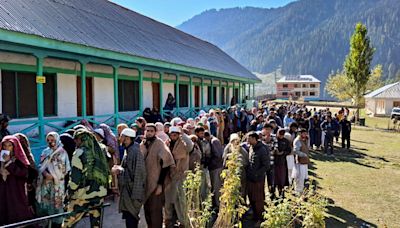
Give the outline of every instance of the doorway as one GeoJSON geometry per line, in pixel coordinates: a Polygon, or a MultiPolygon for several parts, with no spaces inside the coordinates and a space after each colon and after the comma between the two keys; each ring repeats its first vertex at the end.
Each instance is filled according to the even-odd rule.
{"type": "Polygon", "coordinates": [[[159,110],[161,109],[160,106],[160,84],[155,82],[152,82],[152,86],[153,100],[153,108],[155,108],[159,110]]]}
{"type": "MultiPolygon", "coordinates": [[[[93,79],[91,78],[86,78],[86,113],[88,116],[92,116],[93,114],[93,79]]],[[[77,97],[77,114],[78,116],[82,116],[82,104],[81,77],[78,76],[76,81],[77,97]]]]}

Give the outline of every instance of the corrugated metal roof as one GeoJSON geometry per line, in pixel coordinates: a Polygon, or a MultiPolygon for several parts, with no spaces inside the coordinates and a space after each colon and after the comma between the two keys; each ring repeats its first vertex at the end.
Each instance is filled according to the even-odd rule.
{"type": "Polygon", "coordinates": [[[400,98],[400,82],[396,82],[396,83],[386,85],[364,96],[366,98],[400,98]]]}
{"type": "Polygon", "coordinates": [[[311,75],[288,75],[290,76],[285,76],[278,80],[277,82],[281,82],[279,83],[286,82],[296,82],[300,83],[305,82],[322,82],[313,76],[311,75]]]}
{"type": "Polygon", "coordinates": [[[43,37],[123,53],[203,69],[250,79],[260,80],[258,78],[216,46],[171,27],[106,0],[0,0],[0,28],[4,29],[43,37]]]}

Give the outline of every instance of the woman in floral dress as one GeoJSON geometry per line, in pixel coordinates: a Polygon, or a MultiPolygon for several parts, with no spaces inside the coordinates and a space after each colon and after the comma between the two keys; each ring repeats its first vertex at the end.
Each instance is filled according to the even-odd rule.
{"type": "MultiPolygon", "coordinates": [[[[40,160],[38,181],[36,197],[38,205],[38,215],[41,216],[50,215],[64,212],[64,204],[63,206],[66,188],[64,178],[70,170],[70,164],[68,154],[64,149],[61,143],[59,135],[55,132],[50,132],[46,138],[48,144],[47,148],[43,150],[40,160]]],[[[52,222],[54,227],[61,227],[62,219],[56,219],[52,222]]]]}

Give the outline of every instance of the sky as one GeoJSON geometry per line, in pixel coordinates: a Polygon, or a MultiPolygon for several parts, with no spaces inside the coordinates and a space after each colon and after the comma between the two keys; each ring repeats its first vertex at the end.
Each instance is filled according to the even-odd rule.
{"type": "Polygon", "coordinates": [[[179,25],[185,21],[202,12],[209,9],[215,9],[239,7],[253,6],[254,7],[273,8],[283,6],[295,0],[111,0],[114,2],[139,13],[174,27],[179,25]]]}

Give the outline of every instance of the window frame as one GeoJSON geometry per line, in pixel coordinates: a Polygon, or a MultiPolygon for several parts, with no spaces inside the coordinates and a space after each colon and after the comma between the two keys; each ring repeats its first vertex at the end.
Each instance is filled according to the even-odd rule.
{"type": "MultiPolygon", "coordinates": [[[[13,74],[14,80],[14,92],[13,96],[15,97],[15,117],[13,114],[9,115],[13,118],[18,119],[38,118],[37,102],[37,86],[36,79],[37,75],[36,72],[31,71],[19,70],[13,70],[1,69],[1,80],[3,81],[4,74],[7,72],[13,74]],[[21,110],[20,104],[19,91],[20,87],[19,82],[21,80],[17,74],[26,74],[33,77],[36,86],[33,89],[35,93],[34,100],[36,107],[36,114],[21,115],[20,108],[21,110]]],[[[42,72],[46,79],[46,83],[43,84],[43,97],[44,105],[43,109],[44,113],[44,117],[54,117],[58,116],[58,77],[57,73],[42,72]],[[45,88],[49,81],[49,77],[53,77],[53,108],[52,113],[46,114],[46,104],[45,100],[46,95],[46,91],[49,91],[45,88]]],[[[2,106],[5,104],[4,95],[3,82],[2,85],[2,106]]],[[[28,77],[26,76],[19,76],[22,77],[28,77]]],[[[4,108],[2,108],[2,109],[4,113],[4,108]]]]}

